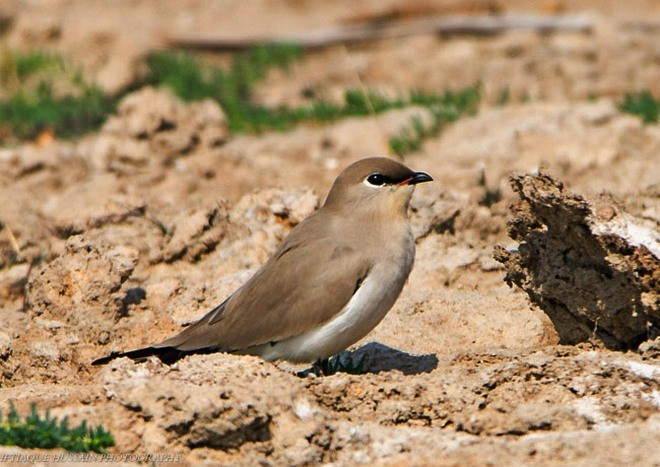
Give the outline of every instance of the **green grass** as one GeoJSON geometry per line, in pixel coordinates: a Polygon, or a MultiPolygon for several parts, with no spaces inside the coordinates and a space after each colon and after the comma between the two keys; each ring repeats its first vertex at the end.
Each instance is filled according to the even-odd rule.
{"type": "Polygon", "coordinates": [[[255,86],[260,81],[264,79],[269,69],[277,67],[286,68],[301,56],[300,48],[292,44],[274,44],[258,46],[245,53],[236,55],[227,70],[202,65],[194,57],[181,52],[163,51],[152,54],[148,59],[149,75],[145,83],[157,86],[167,86],[181,99],[187,101],[196,101],[209,98],[218,101],[227,117],[231,131],[238,133],[245,132],[257,132],[269,129],[276,129],[280,130],[288,128],[285,123],[280,121],[278,113],[250,103],[250,99],[255,86]]]}
{"type": "Polygon", "coordinates": [[[78,95],[55,96],[52,86],[45,82],[34,92],[20,90],[6,100],[0,103],[0,125],[4,124],[10,126],[14,136],[22,140],[33,139],[41,132],[48,129],[61,137],[71,137],[80,135],[96,129],[104,122],[108,114],[114,111],[116,104],[115,100],[104,95],[98,88],[90,86],[81,87],[78,95]]]}
{"type": "Polygon", "coordinates": [[[402,128],[398,134],[389,140],[389,145],[392,152],[399,156],[412,152],[420,150],[425,139],[436,136],[440,133],[445,124],[450,123],[467,114],[473,114],[477,110],[481,97],[480,86],[476,85],[457,92],[448,91],[443,94],[425,93],[411,93],[410,103],[416,105],[428,108],[431,113],[431,123],[425,125],[419,117],[412,117],[409,126],[402,128]]]}
{"type": "Polygon", "coordinates": [[[48,410],[43,418],[38,414],[35,403],[31,405],[30,413],[22,420],[12,402],[6,420],[4,420],[0,411],[0,445],[14,446],[37,449],[51,449],[60,448],[74,452],[89,452],[106,453],[105,448],[114,446],[115,442],[111,434],[101,426],[88,428],[86,420],[74,428],[68,428],[68,418],[64,417],[61,422],[51,417],[48,410]]]}
{"type": "Polygon", "coordinates": [[[40,133],[47,129],[62,137],[73,137],[96,129],[114,109],[117,101],[116,97],[104,95],[100,89],[85,82],[80,72],[70,70],[61,56],[41,52],[19,53],[5,53],[0,64],[0,78],[6,95],[0,102],[0,127],[5,127],[5,132],[20,140],[34,139],[40,133]],[[65,87],[69,90],[65,93],[54,91],[58,85],[65,87]]]}
{"type": "Polygon", "coordinates": [[[22,53],[9,51],[4,53],[1,61],[0,72],[0,82],[5,86],[11,86],[18,82],[23,81],[36,74],[44,71],[55,72],[60,72],[64,70],[65,66],[64,61],[60,55],[39,51],[22,53]]]}
{"type": "MultiPolygon", "coordinates": [[[[430,110],[431,120],[425,124],[418,118],[414,118],[389,141],[390,151],[400,156],[408,152],[420,150],[425,139],[437,135],[445,124],[477,109],[480,97],[478,85],[458,92],[430,93],[411,91],[390,99],[377,93],[360,89],[349,89],[345,91],[342,102],[336,103],[319,99],[300,107],[269,107],[253,103],[252,96],[256,85],[265,78],[269,70],[275,68],[286,69],[295,61],[302,57],[301,49],[296,44],[271,44],[256,47],[246,52],[234,56],[230,66],[224,69],[205,65],[189,54],[173,51],[162,51],[154,53],[147,58],[148,72],[146,78],[125,92],[136,90],[145,85],[169,87],[183,101],[215,100],[222,106],[232,133],[258,133],[271,130],[284,131],[304,122],[327,122],[349,117],[362,117],[412,106],[420,106],[430,110]]],[[[18,139],[33,139],[44,130],[50,129],[59,137],[74,137],[98,128],[115,108],[122,95],[106,96],[96,87],[85,82],[80,73],[72,73],[62,57],[39,52],[25,54],[11,53],[0,62],[0,79],[11,92],[0,103],[0,128],[5,127],[18,139]],[[56,92],[64,79],[68,93],[56,92]]]]}
{"type": "Polygon", "coordinates": [[[660,98],[656,99],[647,89],[639,92],[626,94],[623,101],[620,105],[620,110],[624,112],[639,116],[646,123],[657,123],[660,118],[660,98]]]}
{"type": "Polygon", "coordinates": [[[337,104],[318,99],[309,105],[294,108],[286,107],[269,108],[252,103],[251,96],[255,85],[264,78],[268,69],[275,67],[286,69],[294,61],[301,57],[300,49],[291,43],[258,47],[235,58],[231,66],[226,70],[203,66],[190,55],[168,51],[163,51],[152,55],[148,61],[150,73],[146,83],[157,86],[162,85],[169,87],[177,96],[184,100],[193,101],[210,98],[219,102],[227,116],[230,128],[235,133],[257,133],[268,130],[285,130],[304,122],[326,122],[348,117],[359,117],[411,106],[421,106],[431,110],[432,124],[424,126],[419,119],[412,119],[409,127],[403,128],[399,134],[390,140],[390,149],[399,156],[420,149],[424,139],[438,134],[444,124],[456,120],[459,116],[476,110],[480,98],[479,87],[475,86],[459,92],[436,93],[410,92],[405,97],[387,98],[377,93],[353,89],[345,90],[343,102],[337,104]]]}
{"type": "Polygon", "coordinates": [[[410,125],[402,128],[397,135],[390,138],[388,142],[391,151],[398,156],[402,156],[407,153],[414,152],[420,150],[424,139],[436,132],[433,130],[440,127],[434,124],[426,127],[418,116],[415,116],[410,118],[410,125]]]}

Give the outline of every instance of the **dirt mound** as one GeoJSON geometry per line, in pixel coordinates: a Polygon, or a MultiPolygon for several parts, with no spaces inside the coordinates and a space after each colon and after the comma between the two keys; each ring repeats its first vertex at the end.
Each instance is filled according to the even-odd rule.
{"type": "Polygon", "coordinates": [[[546,175],[515,176],[511,181],[514,191],[521,196],[521,201],[514,206],[515,218],[510,222],[509,233],[514,240],[521,242],[516,251],[509,252],[499,247],[495,258],[507,267],[506,282],[522,287],[534,302],[551,318],[563,343],[575,343],[593,338],[601,339],[610,348],[635,348],[642,342],[657,337],[660,331],[660,238],[657,233],[657,222],[628,215],[610,196],[603,195],[593,202],[589,202],[565,189],[563,185],[546,175]]]}
{"type": "Polygon", "coordinates": [[[187,105],[174,97],[170,92],[147,87],[124,98],[118,107],[117,115],[109,119],[102,128],[100,137],[96,142],[96,156],[101,164],[105,164],[109,171],[119,174],[132,173],[143,171],[151,172],[155,169],[150,165],[163,166],[172,165],[177,158],[187,155],[200,147],[207,148],[220,145],[228,139],[229,134],[224,115],[218,104],[211,100],[187,105]]]}

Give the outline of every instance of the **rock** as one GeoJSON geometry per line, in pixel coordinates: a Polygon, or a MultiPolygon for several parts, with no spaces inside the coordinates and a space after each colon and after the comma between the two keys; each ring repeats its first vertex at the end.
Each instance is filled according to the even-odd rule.
{"type": "Polygon", "coordinates": [[[438,186],[431,185],[428,190],[418,190],[411,202],[411,227],[416,239],[422,238],[434,233],[441,234],[446,232],[454,235],[456,227],[456,219],[459,215],[461,211],[459,205],[455,200],[447,199],[444,193],[439,191],[438,186]]]}
{"type": "Polygon", "coordinates": [[[12,340],[10,336],[4,332],[0,331],[0,360],[7,360],[12,353],[12,340]]]}
{"type": "Polygon", "coordinates": [[[198,147],[212,147],[223,143],[229,136],[228,126],[224,114],[217,103],[210,100],[189,104],[184,103],[167,90],[146,87],[125,97],[119,105],[117,115],[108,119],[103,128],[101,134],[95,143],[96,151],[95,157],[114,171],[121,173],[127,173],[143,167],[153,165],[171,164],[175,159],[191,152],[198,147]]]}
{"type": "Polygon", "coordinates": [[[243,234],[225,250],[221,252],[222,257],[239,259],[242,267],[250,267],[259,266],[265,263],[289,232],[299,223],[316,210],[320,199],[309,189],[286,190],[270,189],[244,196],[231,210],[229,216],[229,221],[240,228],[243,234]]]}
{"type": "Polygon", "coordinates": [[[171,299],[166,311],[175,323],[179,325],[188,325],[200,319],[204,313],[209,311],[223,301],[239,288],[256,272],[257,268],[252,268],[239,271],[227,275],[218,280],[210,279],[203,284],[198,284],[181,291],[178,289],[171,299]]]}
{"type": "Polygon", "coordinates": [[[164,445],[180,444],[192,448],[206,447],[227,451],[251,444],[271,441],[280,423],[291,428],[288,433],[280,432],[278,442],[295,447],[297,438],[305,444],[305,436],[311,436],[325,417],[311,400],[302,400],[297,396],[302,386],[302,381],[291,374],[281,372],[271,365],[253,357],[239,357],[227,355],[189,357],[179,362],[172,368],[151,363],[137,364],[127,359],[120,359],[104,369],[101,375],[107,395],[128,409],[135,411],[158,428],[157,433],[152,430],[149,436],[164,445]],[[262,390],[264,381],[268,383],[269,391],[262,390]],[[294,417],[298,425],[293,429],[294,417]]]}
{"type": "Polygon", "coordinates": [[[192,262],[196,262],[203,256],[213,251],[227,233],[229,228],[227,207],[220,204],[204,210],[194,210],[181,213],[173,222],[170,235],[165,240],[162,252],[151,258],[152,263],[161,260],[172,262],[179,259],[183,259],[192,262]]]}
{"type": "Polygon", "coordinates": [[[520,243],[518,250],[508,251],[501,247],[496,250],[495,256],[507,269],[505,280],[522,288],[529,296],[552,320],[562,342],[572,344],[595,337],[611,348],[635,348],[643,341],[660,333],[660,240],[653,222],[628,215],[610,197],[602,196],[592,203],[573,193],[546,174],[513,176],[511,180],[512,188],[522,198],[514,207],[514,218],[509,225],[509,236],[520,243]]]}
{"type": "Polygon", "coordinates": [[[238,219],[252,229],[261,228],[263,223],[271,224],[283,223],[291,227],[295,226],[315,211],[319,205],[319,199],[310,189],[300,189],[288,190],[270,189],[244,196],[232,209],[231,218],[238,219]]]}
{"type": "Polygon", "coordinates": [[[27,309],[49,320],[61,321],[73,326],[81,326],[90,331],[97,331],[98,319],[105,321],[116,319],[121,312],[125,293],[121,287],[131,275],[137,263],[138,251],[126,247],[109,245],[102,242],[89,242],[82,234],[68,238],[64,254],[54,260],[39,267],[31,274],[26,287],[26,297],[27,309]]]}
{"type": "Polygon", "coordinates": [[[30,268],[30,264],[20,264],[7,269],[0,270],[0,300],[8,301],[20,298],[23,294],[24,288],[27,282],[27,278],[30,268]]]}
{"type": "Polygon", "coordinates": [[[647,357],[651,359],[660,357],[660,336],[653,340],[649,340],[640,344],[640,345],[638,350],[647,357]]]}

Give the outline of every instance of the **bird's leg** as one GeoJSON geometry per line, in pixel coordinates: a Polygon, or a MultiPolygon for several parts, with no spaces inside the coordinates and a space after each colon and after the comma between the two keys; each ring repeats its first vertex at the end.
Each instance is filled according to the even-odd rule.
{"type": "Polygon", "coordinates": [[[313,364],[312,368],[312,372],[318,376],[327,376],[330,372],[329,359],[319,359],[313,364]]]}

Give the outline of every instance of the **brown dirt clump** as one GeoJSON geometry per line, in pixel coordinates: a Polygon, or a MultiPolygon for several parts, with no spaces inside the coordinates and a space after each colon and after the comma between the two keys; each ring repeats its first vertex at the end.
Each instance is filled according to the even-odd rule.
{"type": "Polygon", "coordinates": [[[514,216],[509,225],[509,235],[520,244],[516,251],[497,250],[496,259],[504,264],[507,270],[506,281],[522,288],[539,307],[545,311],[553,322],[563,343],[575,343],[596,337],[611,348],[636,348],[641,342],[657,337],[660,331],[660,239],[657,234],[657,224],[645,219],[632,217],[623,211],[611,197],[604,195],[592,202],[572,193],[548,175],[515,175],[511,180],[512,188],[522,199],[513,207],[514,216]]]}

